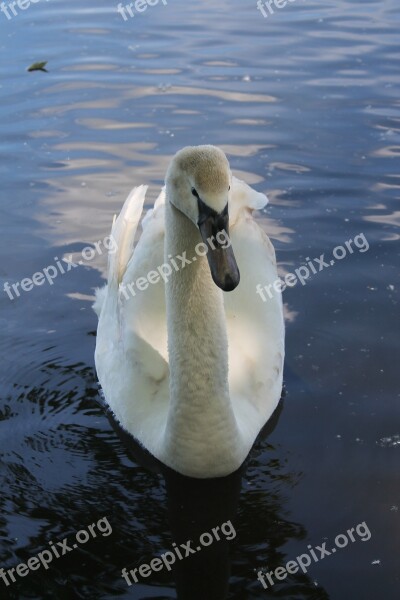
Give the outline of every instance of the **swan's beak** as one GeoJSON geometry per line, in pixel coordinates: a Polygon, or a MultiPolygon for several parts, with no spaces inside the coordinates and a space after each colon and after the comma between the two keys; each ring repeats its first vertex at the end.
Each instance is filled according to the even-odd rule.
{"type": "Polygon", "coordinates": [[[212,209],[199,198],[198,200],[199,212],[199,216],[198,225],[203,242],[207,245],[208,250],[207,257],[212,277],[216,285],[224,291],[232,291],[238,286],[240,279],[240,275],[229,236],[229,223],[228,204],[220,214],[212,209]]]}

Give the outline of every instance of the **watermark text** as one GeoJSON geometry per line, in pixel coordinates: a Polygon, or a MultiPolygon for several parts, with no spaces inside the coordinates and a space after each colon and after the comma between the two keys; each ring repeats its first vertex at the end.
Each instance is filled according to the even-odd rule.
{"type": "Polygon", "coordinates": [[[337,535],[334,542],[336,544],[329,551],[327,548],[327,542],[323,542],[320,546],[316,546],[313,548],[310,544],[307,546],[308,552],[302,554],[294,560],[288,561],[284,567],[280,566],[271,571],[265,570],[259,570],[257,574],[257,578],[265,589],[274,585],[278,581],[282,581],[290,574],[296,574],[300,569],[303,573],[307,573],[307,569],[312,563],[312,561],[317,562],[335,553],[339,549],[343,549],[348,545],[350,540],[353,543],[360,539],[364,542],[371,539],[371,533],[365,521],[354,527],[348,529],[346,533],[337,535]]]}

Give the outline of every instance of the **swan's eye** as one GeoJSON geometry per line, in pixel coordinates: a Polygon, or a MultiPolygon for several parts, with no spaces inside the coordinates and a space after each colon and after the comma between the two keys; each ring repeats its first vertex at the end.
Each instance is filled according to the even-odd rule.
{"type": "Polygon", "coordinates": [[[230,185],[228,188],[228,191],[230,191],[231,187],[230,185]]]}
{"type": "Polygon", "coordinates": [[[193,186],[191,190],[191,191],[193,195],[194,196],[199,199],[199,196],[195,188],[193,186]]]}

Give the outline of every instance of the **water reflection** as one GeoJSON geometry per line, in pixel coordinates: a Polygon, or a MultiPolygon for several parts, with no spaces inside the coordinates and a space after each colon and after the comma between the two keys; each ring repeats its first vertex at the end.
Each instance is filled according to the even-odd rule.
{"type": "MultiPolygon", "coordinates": [[[[202,534],[212,532],[214,528],[225,525],[226,536],[219,532],[221,539],[181,560],[177,560],[171,568],[179,600],[225,600],[231,592],[229,585],[232,555],[236,554],[241,542],[241,537],[246,535],[243,529],[252,525],[245,522],[250,516],[245,512],[242,516],[244,524],[238,514],[243,479],[247,476],[248,459],[239,470],[226,477],[210,479],[196,479],[184,476],[167,467],[153,457],[120,426],[106,406],[102,404],[110,423],[135,463],[161,476],[165,482],[166,498],[169,525],[172,537],[168,550],[172,550],[172,544],[183,545],[192,540],[191,548],[199,549],[198,542],[202,534]],[[236,534],[234,542],[227,538],[232,537],[232,525],[236,534]]],[[[287,557],[278,549],[292,538],[303,539],[307,536],[303,527],[282,517],[284,500],[276,489],[269,491],[267,485],[264,490],[251,498],[251,515],[257,518],[256,529],[262,533],[268,543],[267,554],[257,553],[257,561],[262,565],[268,564],[273,569],[286,563],[287,557]]],[[[299,598],[315,598],[315,585],[308,576],[300,574],[275,587],[271,594],[290,599],[293,593],[297,593],[299,598]]],[[[278,424],[283,408],[283,398],[258,438],[257,445],[266,441],[278,424]]],[[[233,583],[236,598],[240,598],[249,579],[253,578],[256,597],[264,591],[253,569],[244,574],[245,585],[240,584],[236,577],[233,583]]],[[[280,478],[278,461],[268,465],[270,479],[280,478]]],[[[149,563],[156,553],[153,547],[152,554],[143,558],[142,563],[149,563]]],[[[323,600],[329,596],[320,588],[318,599],[323,600]]],[[[139,563],[123,565],[129,570],[139,567],[139,563]]],[[[151,578],[158,577],[153,572],[151,578]]]]}

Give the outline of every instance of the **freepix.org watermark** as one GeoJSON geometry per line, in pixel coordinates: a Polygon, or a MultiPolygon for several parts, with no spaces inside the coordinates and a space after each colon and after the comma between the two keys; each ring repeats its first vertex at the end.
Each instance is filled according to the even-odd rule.
{"type": "Polygon", "coordinates": [[[145,12],[149,6],[155,6],[160,2],[166,6],[167,4],[167,0],[136,0],[125,5],[120,2],[117,8],[117,12],[121,15],[125,22],[130,18],[134,18],[137,13],[139,14],[145,12]]]}
{"type": "Polygon", "coordinates": [[[336,553],[338,549],[342,549],[349,545],[349,541],[353,543],[359,539],[364,542],[371,539],[371,533],[365,521],[347,530],[346,534],[340,534],[335,537],[334,544],[330,551],[326,547],[328,542],[324,542],[320,545],[313,548],[310,544],[307,546],[308,552],[302,554],[295,559],[288,561],[284,567],[280,566],[270,571],[259,570],[257,573],[257,578],[265,589],[274,585],[278,581],[282,581],[286,578],[288,574],[295,574],[300,570],[305,574],[310,565],[324,559],[326,557],[336,553]]]}
{"type": "Polygon", "coordinates": [[[319,258],[310,259],[309,257],[306,258],[307,264],[299,267],[292,273],[285,274],[284,280],[278,277],[274,282],[263,287],[260,283],[256,287],[256,292],[265,303],[268,298],[273,298],[274,294],[283,292],[288,287],[293,287],[299,282],[304,286],[312,274],[314,275],[329,267],[333,266],[338,261],[342,260],[347,256],[354,253],[353,245],[361,254],[369,250],[369,244],[363,232],[351,239],[346,241],[344,245],[335,246],[332,253],[333,258],[325,260],[325,254],[321,254],[319,258]]]}
{"type": "Polygon", "coordinates": [[[142,276],[127,284],[121,283],[119,287],[120,293],[128,300],[130,296],[136,296],[135,285],[138,291],[144,291],[148,288],[150,284],[157,284],[161,279],[166,283],[173,272],[182,269],[196,261],[198,257],[202,257],[206,256],[210,248],[214,250],[218,248],[226,249],[230,247],[232,243],[227,232],[223,229],[214,236],[207,238],[207,243],[203,242],[199,242],[195,247],[196,256],[190,259],[186,257],[187,253],[185,250],[182,255],[168,256],[168,261],[157,267],[157,270],[149,271],[146,276],[142,276]]]}
{"type": "Polygon", "coordinates": [[[63,275],[78,267],[94,259],[96,255],[102,255],[104,248],[107,252],[112,253],[116,252],[117,248],[117,244],[115,240],[112,236],[106,236],[104,239],[94,243],[93,246],[86,246],[81,252],[82,259],[76,263],[72,261],[72,255],[59,259],[54,256],[54,264],[49,265],[42,270],[35,273],[30,277],[25,278],[18,282],[11,284],[7,282],[4,283],[3,289],[11,301],[20,296],[22,292],[29,292],[36,286],[41,286],[45,284],[53,285],[55,280],[59,275],[63,275]]]}
{"type": "Polygon", "coordinates": [[[122,571],[122,576],[130,587],[132,584],[131,578],[135,583],[139,583],[138,576],[145,578],[149,577],[154,572],[158,572],[165,568],[170,572],[173,564],[178,560],[180,561],[188,557],[201,551],[203,547],[207,547],[216,542],[221,541],[221,533],[226,541],[230,541],[236,537],[236,532],[231,521],[227,521],[220,526],[214,527],[211,532],[202,533],[199,539],[199,545],[192,547],[192,539],[179,545],[172,543],[173,549],[164,553],[158,557],[153,558],[149,564],[143,563],[138,567],[129,571],[125,567],[122,571]]]}
{"type": "Polygon", "coordinates": [[[96,538],[98,532],[104,537],[108,537],[112,532],[112,527],[105,516],[96,522],[90,525],[85,529],[78,531],[75,536],[76,541],[70,545],[67,537],[60,542],[49,542],[50,549],[44,550],[37,555],[28,559],[27,563],[19,563],[16,567],[8,569],[7,571],[3,568],[0,569],[0,577],[7,587],[12,583],[16,582],[15,574],[20,577],[26,577],[32,571],[36,571],[42,567],[48,570],[50,564],[55,558],[58,559],[82,545],[86,543],[92,538],[96,538]]]}
{"type": "Polygon", "coordinates": [[[15,1],[6,2],[2,1],[0,4],[0,11],[5,15],[8,20],[11,20],[13,16],[17,16],[19,11],[17,10],[23,11],[30,8],[31,4],[36,4],[42,0],[13,0],[15,1]]]}
{"type": "Polygon", "coordinates": [[[273,15],[275,13],[275,9],[281,9],[287,7],[288,3],[292,3],[297,0],[257,0],[257,9],[260,11],[264,18],[268,18],[269,15],[273,15]]]}

